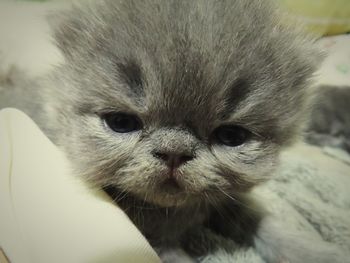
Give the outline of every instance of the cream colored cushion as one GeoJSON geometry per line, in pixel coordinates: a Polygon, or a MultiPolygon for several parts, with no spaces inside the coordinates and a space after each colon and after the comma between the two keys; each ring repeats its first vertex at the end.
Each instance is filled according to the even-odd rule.
{"type": "Polygon", "coordinates": [[[329,35],[340,34],[350,32],[350,0],[276,0],[288,9],[292,15],[296,20],[301,22],[306,25],[309,29],[315,33],[323,35],[329,35]]]}
{"type": "Polygon", "coordinates": [[[123,262],[160,262],[159,258],[143,236],[120,209],[116,207],[104,192],[92,189],[82,181],[71,175],[65,156],[47,138],[29,118],[20,111],[12,109],[0,110],[0,248],[12,263],[36,263],[123,262]]]}

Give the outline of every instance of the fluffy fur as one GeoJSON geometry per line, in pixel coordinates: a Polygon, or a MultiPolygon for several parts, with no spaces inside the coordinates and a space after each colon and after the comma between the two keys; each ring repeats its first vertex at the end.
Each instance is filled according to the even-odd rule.
{"type": "Polygon", "coordinates": [[[283,28],[276,20],[271,8],[263,1],[152,1],[109,1],[100,3],[93,8],[75,9],[62,15],[60,22],[55,31],[55,39],[68,61],[54,72],[54,87],[46,91],[48,119],[53,127],[58,128],[58,143],[64,147],[82,175],[100,185],[111,184],[124,188],[142,198],[148,193],[148,201],[167,200],[167,194],[157,193],[155,187],[162,170],[161,164],[150,154],[155,149],[167,149],[179,152],[195,152],[196,158],[181,168],[187,188],[186,197],[203,197],[202,192],[209,189],[216,194],[216,186],[232,191],[231,187],[246,189],[267,178],[276,163],[278,152],[294,138],[304,116],[307,97],[307,81],[314,69],[312,62],[313,49],[298,35],[283,28]],[[100,115],[109,111],[119,111],[133,113],[140,117],[145,126],[142,132],[119,135],[107,129],[101,121],[100,115]],[[242,147],[232,148],[219,145],[211,140],[213,130],[221,124],[239,124],[256,135],[242,147]]]}
{"type": "Polygon", "coordinates": [[[315,145],[324,146],[328,146],[340,148],[350,153],[350,113],[349,109],[350,99],[350,87],[321,86],[319,90],[320,95],[319,95],[317,104],[313,109],[306,136],[307,143],[308,142],[315,145]]]}
{"type": "MultiPolygon", "coordinates": [[[[52,132],[51,136],[64,150],[71,161],[76,173],[97,186],[105,189],[125,211],[166,261],[192,262],[192,257],[209,252],[212,246],[202,246],[201,252],[193,248],[198,240],[192,238],[196,226],[204,225],[242,245],[255,245],[269,262],[312,262],[314,250],[304,244],[300,246],[299,237],[284,239],[284,231],[277,231],[258,203],[249,197],[249,189],[269,178],[278,162],[278,153],[295,139],[306,115],[309,96],[309,81],[318,61],[311,59],[317,55],[308,40],[298,32],[280,24],[274,8],[269,2],[260,0],[200,0],[194,1],[176,0],[121,0],[117,1],[107,0],[84,7],[76,7],[59,15],[54,22],[54,38],[66,61],[54,70],[43,90],[46,118],[45,126],[52,132]],[[111,111],[131,113],[138,116],[144,124],[142,131],[123,134],[115,133],[104,124],[101,115],[111,111]],[[189,154],[195,157],[177,169],[179,190],[166,185],[166,165],[151,154],[155,151],[189,154]],[[237,147],[224,146],[213,138],[213,129],[226,124],[243,126],[253,134],[246,143],[237,147]],[[302,250],[303,259],[294,255],[302,250]]],[[[317,262],[329,262],[333,252],[320,250],[317,262]]]]}

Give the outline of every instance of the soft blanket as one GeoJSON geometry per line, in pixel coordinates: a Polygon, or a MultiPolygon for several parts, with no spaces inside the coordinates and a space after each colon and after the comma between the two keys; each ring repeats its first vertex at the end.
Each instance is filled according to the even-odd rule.
{"type": "MultiPolygon", "coordinates": [[[[327,241],[335,245],[345,253],[350,255],[350,157],[344,153],[337,150],[323,149],[300,144],[283,154],[281,166],[273,179],[267,183],[257,188],[255,192],[259,197],[264,199],[270,210],[280,220],[290,228],[300,231],[306,232],[314,238],[327,241]]],[[[207,233],[211,238],[215,238],[215,241],[220,243],[223,248],[217,250],[211,254],[197,259],[201,262],[210,263],[232,262],[239,263],[261,263],[265,262],[253,248],[246,249],[238,248],[232,241],[216,236],[212,233],[207,233]]]]}

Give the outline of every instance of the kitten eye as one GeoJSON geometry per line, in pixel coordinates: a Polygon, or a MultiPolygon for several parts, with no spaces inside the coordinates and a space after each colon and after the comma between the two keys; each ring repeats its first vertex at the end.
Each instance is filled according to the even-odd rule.
{"type": "Polygon", "coordinates": [[[108,113],[103,116],[104,119],[106,124],[114,131],[118,133],[127,133],[139,130],[143,127],[140,121],[136,116],[123,113],[119,113],[111,112],[113,113],[108,113]]]}
{"type": "Polygon", "coordinates": [[[235,147],[243,144],[249,139],[250,135],[251,135],[249,131],[239,126],[230,126],[226,125],[228,126],[222,126],[217,128],[214,132],[214,134],[216,138],[219,142],[223,144],[231,147],[235,147]]]}

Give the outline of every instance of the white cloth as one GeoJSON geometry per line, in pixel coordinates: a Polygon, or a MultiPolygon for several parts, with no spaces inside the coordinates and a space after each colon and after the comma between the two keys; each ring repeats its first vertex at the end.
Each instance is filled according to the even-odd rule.
{"type": "Polygon", "coordinates": [[[159,258],[143,236],[120,209],[116,207],[104,192],[92,189],[81,180],[71,175],[64,155],[56,148],[30,119],[20,111],[12,109],[0,110],[0,247],[12,263],[37,263],[124,262],[160,262],[159,258]]]}

